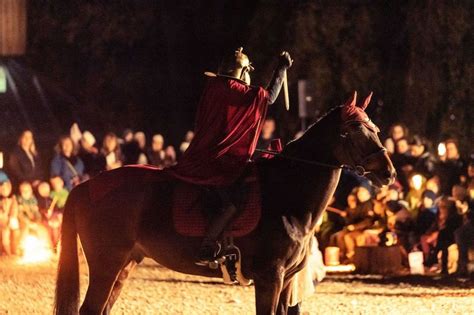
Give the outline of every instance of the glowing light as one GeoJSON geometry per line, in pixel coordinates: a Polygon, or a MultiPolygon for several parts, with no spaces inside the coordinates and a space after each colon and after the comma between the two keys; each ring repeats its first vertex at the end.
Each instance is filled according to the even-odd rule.
{"type": "Polygon", "coordinates": [[[446,147],[444,142],[442,142],[440,143],[439,144],[437,148],[439,157],[440,156],[444,156],[446,153],[446,147]]]}
{"type": "Polygon", "coordinates": [[[20,245],[21,249],[23,253],[20,259],[20,264],[31,264],[45,262],[51,259],[53,254],[49,244],[49,241],[41,238],[35,235],[30,234],[25,237],[22,241],[20,245]]]}
{"type": "Polygon", "coordinates": [[[419,174],[416,174],[411,178],[413,187],[416,190],[420,190],[422,188],[423,182],[423,176],[419,174]]]}
{"type": "Polygon", "coordinates": [[[344,272],[352,272],[356,269],[354,264],[349,264],[347,265],[329,266],[325,266],[325,271],[329,273],[344,272]]]}
{"type": "Polygon", "coordinates": [[[5,71],[3,67],[1,65],[0,67],[0,93],[6,93],[7,89],[7,80],[5,71]]]}

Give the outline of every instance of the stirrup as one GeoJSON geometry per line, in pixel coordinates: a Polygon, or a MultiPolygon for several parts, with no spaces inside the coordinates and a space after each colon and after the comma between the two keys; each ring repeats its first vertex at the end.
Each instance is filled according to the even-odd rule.
{"type": "Polygon", "coordinates": [[[216,241],[215,243],[215,247],[211,247],[212,245],[207,244],[203,246],[200,248],[197,256],[194,263],[199,266],[205,266],[209,267],[213,269],[217,269],[214,266],[218,265],[218,261],[219,255],[221,251],[221,245],[220,243],[216,241]]]}

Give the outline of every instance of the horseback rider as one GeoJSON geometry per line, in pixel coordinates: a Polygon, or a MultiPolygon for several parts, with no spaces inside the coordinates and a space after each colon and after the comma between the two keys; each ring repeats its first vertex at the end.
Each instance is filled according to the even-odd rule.
{"type": "Polygon", "coordinates": [[[178,161],[177,165],[169,169],[173,176],[187,182],[203,186],[219,198],[221,206],[220,211],[214,214],[197,256],[196,264],[206,266],[217,258],[220,250],[218,239],[238,211],[232,193],[238,180],[241,176],[255,149],[267,111],[268,105],[274,103],[281,89],[286,70],[292,65],[292,60],[288,52],[282,52],[272,78],[267,88],[250,86],[250,72],[254,70],[247,55],[243,53],[243,47],[239,49],[224,58],[219,67],[217,74],[206,72],[205,74],[210,76],[199,103],[195,124],[195,135],[189,147],[178,161]]]}

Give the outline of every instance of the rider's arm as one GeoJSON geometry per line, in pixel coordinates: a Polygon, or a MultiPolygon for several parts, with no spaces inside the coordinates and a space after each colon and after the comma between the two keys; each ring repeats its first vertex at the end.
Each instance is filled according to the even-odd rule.
{"type": "Polygon", "coordinates": [[[290,56],[288,52],[283,52],[280,56],[278,64],[273,74],[273,76],[267,88],[268,94],[269,92],[269,97],[268,104],[273,104],[277,98],[280,92],[285,74],[286,70],[291,67],[293,61],[290,56]]]}

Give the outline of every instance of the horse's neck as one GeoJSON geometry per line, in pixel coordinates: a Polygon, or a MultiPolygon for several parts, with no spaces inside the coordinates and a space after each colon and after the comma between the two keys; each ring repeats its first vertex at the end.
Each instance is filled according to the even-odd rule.
{"type": "Polygon", "coordinates": [[[338,140],[337,129],[333,121],[327,121],[313,127],[298,140],[292,142],[286,146],[282,154],[286,157],[281,159],[281,165],[274,171],[278,174],[279,170],[284,170],[281,176],[285,178],[280,184],[278,192],[282,194],[282,201],[285,205],[284,213],[297,219],[301,225],[313,229],[318,218],[329,202],[336,188],[341,173],[340,169],[323,166],[318,166],[313,164],[290,159],[293,158],[302,159],[329,164],[338,165],[337,160],[333,154],[334,148],[338,140]]]}

